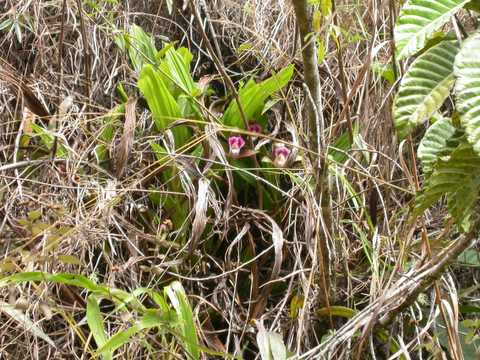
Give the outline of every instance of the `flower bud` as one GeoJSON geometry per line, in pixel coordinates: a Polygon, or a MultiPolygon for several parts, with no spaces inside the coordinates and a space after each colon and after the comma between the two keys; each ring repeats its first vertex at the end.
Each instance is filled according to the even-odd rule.
{"type": "MultiPolygon", "coordinates": [[[[255,122],[250,122],[248,125],[247,130],[250,132],[258,134],[261,134],[263,129],[262,129],[261,125],[255,122]]],[[[252,136],[252,140],[256,140],[257,138],[257,136],[252,136]]]]}

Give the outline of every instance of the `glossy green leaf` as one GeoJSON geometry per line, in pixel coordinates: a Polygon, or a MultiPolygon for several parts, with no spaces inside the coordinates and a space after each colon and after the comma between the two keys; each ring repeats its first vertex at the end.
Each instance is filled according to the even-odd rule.
{"type": "MultiPolygon", "coordinates": [[[[244,87],[239,90],[239,97],[247,122],[254,119],[258,121],[266,102],[270,96],[276,93],[288,84],[293,74],[294,66],[290,65],[271,77],[257,84],[252,80],[247,83],[244,87]]],[[[240,111],[235,100],[232,100],[226,110],[222,118],[222,122],[226,125],[239,128],[244,128],[244,123],[242,119],[240,111]]]]}
{"type": "Polygon", "coordinates": [[[190,71],[190,66],[193,56],[188,49],[184,48],[175,49],[171,46],[166,52],[159,66],[159,70],[162,75],[165,82],[175,99],[182,94],[187,95],[194,96],[197,88],[190,71]]]}
{"type": "Polygon", "coordinates": [[[118,332],[108,339],[108,340],[99,350],[98,348],[97,354],[101,354],[107,352],[112,353],[119,348],[127,343],[131,338],[142,330],[142,326],[140,324],[136,324],[123,331],[118,332]]]}
{"type": "MultiPolygon", "coordinates": [[[[136,72],[140,72],[144,65],[145,64],[155,64],[157,51],[153,37],[145,32],[142,28],[134,24],[131,26],[128,34],[124,35],[124,45],[125,49],[128,53],[131,62],[136,72]]],[[[123,41],[117,37],[117,43],[121,43],[123,41]]]]}
{"type": "MultiPolygon", "coordinates": [[[[142,70],[138,82],[138,87],[147,101],[148,105],[153,117],[157,130],[162,131],[170,127],[172,123],[181,118],[180,110],[174,98],[168,89],[162,78],[161,74],[150,65],[145,65],[142,70]]],[[[189,130],[184,126],[177,126],[171,129],[175,139],[176,147],[179,147],[185,144],[189,137],[189,130]]]]}
{"type": "MultiPolygon", "coordinates": [[[[19,284],[27,282],[46,282],[59,283],[79,287],[101,295],[107,298],[118,302],[129,298],[130,294],[122,290],[111,288],[97,284],[83,275],[73,274],[67,273],[51,274],[40,272],[22,272],[5,277],[0,279],[0,288],[13,284],[19,284]]],[[[141,309],[142,305],[137,302],[133,306],[141,309]]]]}

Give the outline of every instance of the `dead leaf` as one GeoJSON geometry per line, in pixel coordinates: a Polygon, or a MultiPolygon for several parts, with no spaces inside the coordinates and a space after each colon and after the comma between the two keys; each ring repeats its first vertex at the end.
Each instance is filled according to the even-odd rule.
{"type": "Polygon", "coordinates": [[[132,98],[127,101],[125,109],[125,121],[123,134],[121,139],[117,150],[115,156],[116,161],[115,162],[116,175],[118,179],[124,174],[133,143],[136,124],[136,104],[137,100],[134,98],[132,98]]]}
{"type": "Polygon", "coordinates": [[[20,92],[23,96],[26,106],[34,113],[38,116],[44,118],[48,118],[50,115],[50,113],[30,88],[30,86],[16,70],[13,66],[6,62],[5,60],[1,59],[0,68],[0,78],[6,81],[10,88],[12,92],[16,95],[20,92]]]}
{"type": "Polygon", "coordinates": [[[9,316],[22,326],[29,332],[33,335],[44,340],[51,346],[56,347],[55,344],[51,338],[36,324],[26,315],[21,311],[17,309],[13,306],[9,304],[0,301],[0,310],[9,316]]]}
{"type": "Polygon", "coordinates": [[[199,239],[203,232],[207,223],[208,196],[210,183],[210,180],[204,178],[200,178],[199,181],[195,207],[195,215],[193,223],[192,228],[190,239],[189,250],[189,254],[192,255],[194,250],[195,250],[199,239]]]}

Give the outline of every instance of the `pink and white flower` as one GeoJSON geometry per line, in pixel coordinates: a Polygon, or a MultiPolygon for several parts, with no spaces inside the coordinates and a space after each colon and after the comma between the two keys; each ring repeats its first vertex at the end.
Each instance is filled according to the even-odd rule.
{"type": "Polygon", "coordinates": [[[228,139],[229,151],[232,156],[237,156],[239,155],[242,148],[243,148],[245,144],[245,140],[240,136],[230,136],[228,139]]]}
{"type": "Polygon", "coordinates": [[[275,146],[273,151],[274,161],[275,166],[280,167],[285,167],[288,161],[289,156],[291,152],[292,151],[282,144],[275,146]]]}

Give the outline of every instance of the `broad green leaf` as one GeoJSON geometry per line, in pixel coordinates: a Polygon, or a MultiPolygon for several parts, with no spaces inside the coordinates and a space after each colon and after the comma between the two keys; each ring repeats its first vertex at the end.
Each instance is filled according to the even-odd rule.
{"type": "Polygon", "coordinates": [[[155,46],[155,42],[152,36],[148,34],[140,27],[134,24],[130,28],[129,33],[122,36],[117,36],[115,40],[117,44],[122,50],[127,51],[131,62],[136,72],[139,72],[146,63],[155,64],[157,51],[155,46]]]}
{"type": "Polygon", "coordinates": [[[394,30],[394,36],[396,44],[397,58],[400,60],[412,55],[423,48],[428,40],[441,27],[459,10],[470,0],[408,0],[403,6],[398,17],[398,20],[394,30]]]}
{"type": "Polygon", "coordinates": [[[57,347],[56,346],[52,339],[36,324],[26,315],[21,311],[13,306],[7,303],[0,301],[0,313],[3,312],[13,319],[28,332],[37,337],[42,339],[46,342],[53,347],[57,347]]]}
{"type": "Polygon", "coordinates": [[[184,94],[194,96],[197,88],[190,72],[190,66],[193,56],[188,49],[184,48],[175,49],[171,46],[166,52],[164,57],[159,66],[160,72],[164,77],[163,78],[174,98],[178,98],[179,95],[184,94]]]}
{"type": "MultiPolygon", "coordinates": [[[[99,305],[97,297],[90,295],[87,299],[86,316],[88,325],[98,348],[100,348],[104,346],[108,339],[103,325],[104,321],[99,305]]],[[[104,360],[111,360],[113,355],[111,351],[106,351],[101,353],[104,360]]]]}
{"type": "MultiPolygon", "coordinates": [[[[293,74],[294,66],[290,65],[285,68],[278,73],[258,84],[251,80],[244,87],[239,90],[239,97],[247,122],[254,119],[258,121],[266,102],[270,96],[274,94],[287,85],[293,74]]],[[[231,126],[239,128],[244,128],[244,123],[242,119],[240,111],[235,100],[232,100],[224,114],[222,120],[225,125],[231,126]]],[[[260,124],[263,126],[267,124],[260,124]]]]}
{"type": "Polygon", "coordinates": [[[453,125],[451,119],[442,117],[429,127],[422,140],[421,141],[417,151],[418,157],[421,162],[424,173],[431,173],[439,157],[449,154],[455,149],[447,145],[449,140],[454,136],[456,129],[453,125]]]}
{"type": "Polygon", "coordinates": [[[431,48],[417,58],[410,67],[401,82],[399,90],[395,98],[393,110],[394,121],[400,138],[404,138],[419,124],[431,117],[434,112],[438,110],[448,96],[455,80],[453,72],[453,66],[458,49],[458,41],[443,41],[431,48]]]}
{"type": "Polygon", "coordinates": [[[468,141],[471,143],[475,151],[480,155],[480,32],[477,32],[468,38],[462,45],[462,47],[455,61],[455,73],[457,80],[455,87],[457,105],[457,109],[460,115],[461,124],[465,129],[468,141]]]}
{"type": "MultiPolygon", "coordinates": [[[[156,126],[159,131],[162,131],[170,127],[172,123],[182,117],[178,106],[175,100],[169,91],[159,72],[155,70],[152,66],[147,64],[142,69],[138,82],[138,86],[143,95],[146,99],[154,120],[156,126]]],[[[183,126],[178,126],[171,129],[174,136],[176,145],[177,148],[185,144],[189,137],[189,132],[187,128],[183,126]]]]}
{"type": "Polygon", "coordinates": [[[422,213],[429,207],[438,201],[443,195],[447,195],[448,210],[458,225],[463,231],[468,231],[469,227],[469,219],[473,208],[476,202],[480,188],[480,158],[475,152],[470,144],[463,142],[453,151],[451,155],[445,159],[439,159],[436,167],[432,174],[426,181],[423,189],[416,200],[415,211],[417,215],[422,213]]]}
{"type": "Polygon", "coordinates": [[[165,292],[177,313],[178,319],[180,323],[181,333],[183,337],[184,345],[191,358],[197,360],[200,358],[200,349],[197,337],[195,324],[191,308],[187,298],[183,287],[180,282],[175,281],[165,288],[165,292]]]}

